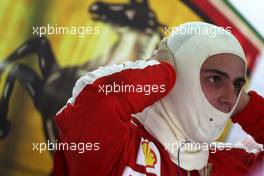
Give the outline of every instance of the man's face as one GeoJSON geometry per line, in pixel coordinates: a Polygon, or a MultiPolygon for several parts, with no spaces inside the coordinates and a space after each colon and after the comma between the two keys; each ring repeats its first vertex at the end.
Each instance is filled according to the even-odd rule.
{"type": "Polygon", "coordinates": [[[238,56],[231,54],[218,54],[210,57],[203,63],[200,74],[201,87],[205,96],[211,105],[222,112],[227,113],[231,111],[234,106],[236,102],[241,89],[245,83],[245,66],[243,61],[238,56]]]}

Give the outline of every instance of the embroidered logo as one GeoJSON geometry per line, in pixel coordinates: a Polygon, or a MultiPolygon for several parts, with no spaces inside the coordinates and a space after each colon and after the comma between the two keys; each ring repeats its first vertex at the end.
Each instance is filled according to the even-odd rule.
{"type": "Polygon", "coordinates": [[[157,157],[155,153],[151,148],[148,142],[143,141],[141,144],[142,150],[144,155],[146,167],[150,167],[154,168],[154,166],[157,162],[157,157]]]}
{"type": "MultiPolygon", "coordinates": [[[[141,140],[138,151],[136,162],[136,164],[143,166],[146,168],[146,173],[150,173],[156,175],[156,176],[160,176],[161,174],[161,162],[160,153],[158,149],[155,144],[147,139],[141,138],[141,140]]],[[[136,171],[129,166],[126,166],[123,172],[123,176],[146,176],[146,174],[144,173],[139,173],[141,172],[136,171]]]]}
{"type": "Polygon", "coordinates": [[[160,176],[160,172],[161,162],[160,153],[158,149],[155,144],[147,139],[141,138],[141,140],[139,148],[136,162],[138,165],[145,166],[146,170],[147,173],[151,173],[157,175],[155,176],[160,176]]]}

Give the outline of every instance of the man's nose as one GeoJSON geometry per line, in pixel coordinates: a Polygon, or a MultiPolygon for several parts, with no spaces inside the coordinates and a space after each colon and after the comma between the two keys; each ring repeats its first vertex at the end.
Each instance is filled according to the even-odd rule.
{"type": "Polygon", "coordinates": [[[237,99],[237,95],[234,87],[233,84],[227,84],[223,89],[222,94],[219,100],[220,102],[222,111],[226,113],[231,111],[235,104],[237,99]]]}

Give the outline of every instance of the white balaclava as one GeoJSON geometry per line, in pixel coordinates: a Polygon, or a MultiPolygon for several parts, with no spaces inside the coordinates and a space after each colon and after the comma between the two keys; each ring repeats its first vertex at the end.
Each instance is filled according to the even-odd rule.
{"type": "Polygon", "coordinates": [[[229,32],[220,27],[210,24],[202,22],[190,22],[179,26],[175,29],[167,39],[163,40],[167,46],[173,57],[173,65],[176,70],[176,83],[174,87],[168,95],[162,99],[146,109],[141,113],[134,115],[154,137],[157,138],[169,153],[172,160],[175,164],[186,170],[201,170],[207,163],[209,154],[209,150],[200,150],[190,149],[182,150],[180,145],[187,142],[192,144],[197,143],[201,144],[206,143],[211,143],[219,137],[223,130],[228,119],[233,112],[238,102],[229,113],[224,113],[218,110],[209,103],[202,90],[200,80],[200,72],[202,65],[208,57],[222,53],[229,53],[239,56],[246,64],[244,52],[237,39],[229,32]],[[175,144],[178,144],[178,150],[174,149],[175,144]]]}

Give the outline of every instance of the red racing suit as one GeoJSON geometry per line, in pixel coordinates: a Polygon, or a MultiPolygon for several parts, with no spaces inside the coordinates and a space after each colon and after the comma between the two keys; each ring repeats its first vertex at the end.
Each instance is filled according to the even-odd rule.
{"type": "MultiPolygon", "coordinates": [[[[84,175],[90,176],[168,176],[187,175],[187,171],[180,168],[175,164],[171,160],[168,153],[158,140],[157,140],[131,115],[142,111],[147,107],[168,94],[175,84],[176,79],[176,75],[172,66],[164,62],[153,61],[147,61],[127,62],[124,64],[104,67],[89,73],[78,80],[73,91],[73,96],[62,110],[58,112],[55,118],[56,123],[59,129],[59,143],[76,144],[87,144],[85,152],[80,152],[80,150],[75,148],[65,150],[59,149],[55,151],[54,166],[54,172],[55,176],[67,175],[72,176],[84,175]],[[123,85],[138,86],[136,91],[119,91],[123,89],[116,91],[110,87],[115,85],[123,85]],[[153,86],[150,92],[146,93],[142,87],[153,86]]],[[[211,176],[241,176],[248,175],[259,166],[263,166],[264,158],[263,151],[256,154],[248,153],[244,150],[236,148],[229,150],[222,150],[215,153],[210,153],[208,162],[212,164],[212,169],[211,176]]],[[[264,144],[264,99],[255,92],[249,92],[251,99],[248,105],[238,114],[232,118],[232,121],[241,125],[246,132],[253,136],[258,143],[264,144]]],[[[189,173],[192,176],[198,176],[199,172],[194,170],[189,173]]]]}

